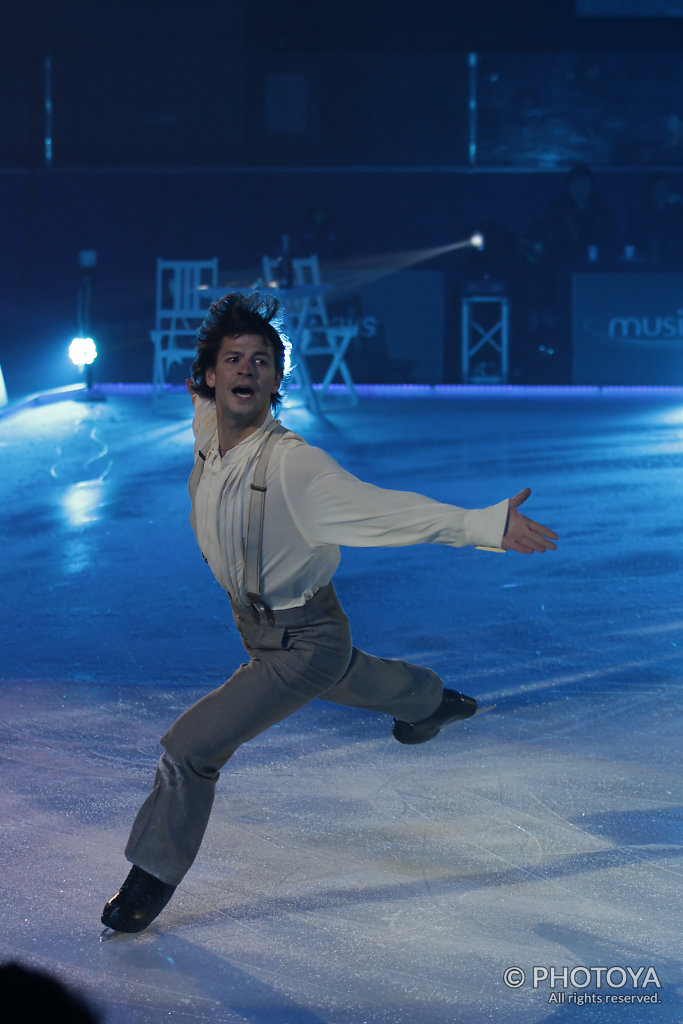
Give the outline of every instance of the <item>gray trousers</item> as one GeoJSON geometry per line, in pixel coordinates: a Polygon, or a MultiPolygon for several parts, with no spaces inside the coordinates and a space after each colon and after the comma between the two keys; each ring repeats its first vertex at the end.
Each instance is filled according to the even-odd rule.
{"type": "Polygon", "coordinates": [[[250,658],[223,685],[206,695],[181,715],[161,740],[164,751],[157,769],[153,790],[138,812],[125,851],[127,859],[168,884],[178,885],[191,865],[199,849],[209,818],[219,771],[238,747],[316,698],[384,713],[408,721],[417,721],[431,714],[441,702],[443,683],[433,671],[401,661],[376,658],[352,647],[349,624],[331,583],[302,607],[275,612],[275,624],[255,623],[249,610],[233,606],[234,619],[250,658]]]}

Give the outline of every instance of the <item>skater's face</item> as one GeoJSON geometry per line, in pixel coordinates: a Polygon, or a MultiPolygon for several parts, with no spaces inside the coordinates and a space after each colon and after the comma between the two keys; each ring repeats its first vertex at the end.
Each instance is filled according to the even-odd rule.
{"type": "Polygon", "coordinates": [[[215,389],[215,400],[222,414],[241,427],[258,426],[264,421],[271,402],[271,396],[277,393],[283,377],[276,367],[273,350],[262,337],[255,335],[242,335],[237,337],[224,337],[217,356],[215,369],[206,370],[206,383],[215,389]]]}

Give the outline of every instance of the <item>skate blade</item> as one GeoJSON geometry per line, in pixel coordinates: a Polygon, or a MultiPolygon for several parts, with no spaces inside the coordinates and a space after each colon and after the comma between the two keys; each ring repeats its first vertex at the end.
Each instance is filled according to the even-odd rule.
{"type": "Polygon", "coordinates": [[[100,943],[104,942],[114,937],[119,933],[115,930],[105,926],[99,937],[100,943]]]}
{"type": "Polygon", "coordinates": [[[479,715],[490,711],[495,709],[496,705],[494,704],[490,704],[483,706],[478,706],[473,717],[475,717],[479,715]]]}

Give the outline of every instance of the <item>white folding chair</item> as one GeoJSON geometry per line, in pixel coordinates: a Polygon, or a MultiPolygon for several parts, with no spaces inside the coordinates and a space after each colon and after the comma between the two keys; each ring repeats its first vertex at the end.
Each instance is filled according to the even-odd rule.
{"type": "MultiPolygon", "coordinates": [[[[319,393],[322,398],[338,374],[346,385],[352,403],[356,404],[358,400],[350,371],[346,363],[345,358],[350,342],[358,334],[358,324],[330,323],[323,291],[322,290],[311,298],[307,313],[307,320],[303,327],[300,348],[305,356],[324,356],[329,360],[327,368],[320,384],[319,393]]],[[[322,285],[317,253],[308,257],[293,260],[293,276],[295,285],[322,285]]]]}
{"type": "MultiPolygon", "coordinates": [[[[292,258],[293,284],[291,298],[285,288],[281,293],[290,329],[295,368],[293,374],[296,378],[296,366],[300,366],[302,379],[299,383],[304,387],[311,378],[308,357],[321,356],[326,358],[327,365],[316,396],[322,399],[338,374],[346,386],[352,403],[356,404],[358,400],[351,373],[346,363],[345,358],[350,342],[358,333],[358,324],[336,324],[330,322],[324,297],[324,291],[317,254],[313,254],[307,258],[292,258]],[[311,289],[308,294],[296,296],[297,288],[311,289]]],[[[263,273],[267,284],[277,280],[277,260],[263,256],[263,273]]]]}
{"type": "Polygon", "coordinates": [[[166,382],[169,370],[172,365],[194,356],[196,348],[194,341],[198,329],[205,317],[213,296],[206,290],[216,287],[218,275],[218,258],[201,261],[180,261],[158,259],[157,263],[155,328],[149,333],[154,347],[153,392],[157,394],[166,382]]]}

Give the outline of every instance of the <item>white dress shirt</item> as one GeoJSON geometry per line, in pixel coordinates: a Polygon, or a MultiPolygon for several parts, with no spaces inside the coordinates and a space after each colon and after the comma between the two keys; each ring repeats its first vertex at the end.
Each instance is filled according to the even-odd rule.
{"type": "MultiPolygon", "coordinates": [[[[300,606],[330,581],[340,561],[339,545],[358,547],[394,547],[425,543],[500,548],[508,513],[508,499],[485,509],[464,509],[414,493],[385,489],[362,481],[343,469],[328,453],[309,445],[297,435],[287,434],[275,444],[268,467],[263,534],[261,594],[273,610],[300,606]]],[[[275,422],[270,414],[256,432],[220,457],[214,402],[196,397],[194,418],[195,454],[201,451],[205,457],[202,475],[193,502],[194,531],[203,554],[220,585],[239,603],[247,606],[244,555],[244,542],[255,461],[270,426],[275,422]]]]}

